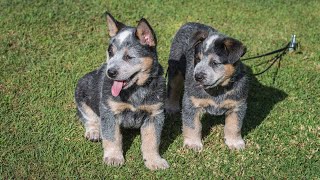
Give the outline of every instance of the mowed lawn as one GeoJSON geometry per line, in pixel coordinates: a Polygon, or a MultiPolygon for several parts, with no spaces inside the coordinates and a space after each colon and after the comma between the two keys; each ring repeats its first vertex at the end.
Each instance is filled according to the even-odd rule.
{"type": "MultiPolygon", "coordinates": [[[[320,179],[320,174],[320,42],[320,2],[315,0],[288,1],[266,0],[205,1],[201,0],[189,1],[121,1],[117,0],[99,1],[36,1],[0,0],[0,179],[54,179],[59,178],[96,179],[100,178],[107,179],[146,179],[208,179],[212,178],[275,179],[320,179]],[[145,17],[153,27],[158,37],[158,53],[161,64],[166,68],[170,45],[175,33],[183,23],[192,21],[204,23],[212,26],[224,33],[240,40],[248,47],[247,57],[280,48],[290,40],[291,34],[296,34],[299,44],[299,50],[284,57],[275,82],[273,83],[274,68],[260,76],[251,78],[251,87],[248,109],[242,133],[246,142],[246,149],[242,151],[230,151],[223,142],[223,117],[214,117],[206,115],[202,118],[204,149],[200,154],[182,148],[181,118],[177,116],[166,119],[161,141],[161,155],[171,164],[168,170],[151,172],[144,166],[140,149],[140,136],[137,130],[123,130],[124,138],[125,165],[117,168],[105,165],[102,160],[103,153],[101,143],[92,143],[84,139],[84,129],[76,116],[74,100],[74,90],[78,79],[86,73],[100,66],[106,59],[105,51],[108,45],[106,22],[102,15],[107,10],[119,20],[129,25],[135,26],[141,17],[145,17]]],[[[245,62],[255,73],[265,68],[254,66],[267,58],[245,62]]]]}

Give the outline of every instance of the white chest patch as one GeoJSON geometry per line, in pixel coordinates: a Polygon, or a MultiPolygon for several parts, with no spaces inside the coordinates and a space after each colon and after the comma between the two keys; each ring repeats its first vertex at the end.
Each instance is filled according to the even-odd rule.
{"type": "Polygon", "coordinates": [[[131,34],[133,32],[129,31],[124,31],[122,32],[121,32],[117,38],[118,39],[120,44],[122,44],[124,40],[128,38],[131,34]]]}
{"type": "Polygon", "coordinates": [[[206,42],[206,49],[204,50],[208,50],[211,44],[215,42],[215,40],[220,36],[216,35],[213,35],[209,37],[206,42]]]}

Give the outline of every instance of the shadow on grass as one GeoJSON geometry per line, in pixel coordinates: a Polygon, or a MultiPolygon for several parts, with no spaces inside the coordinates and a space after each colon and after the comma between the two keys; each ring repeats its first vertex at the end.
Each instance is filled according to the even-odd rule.
{"type": "MultiPolygon", "coordinates": [[[[159,150],[161,155],[165,153],[169,147],[175,140],[181,133],[182,135],[182,125],[181,114],[180,113],[169,115],[167,113],[164,126],[162,132],[160,148],[160,150],[159,150]]],[[[181,145],[182,147],[182,144],[181,145]]]]}
{"type": "Polygon", "coordinates": [[[123,138],[123,148],[124,156],[126,159],[126,154],[127,152],[130,148],[135,138],[139,135],[140,135],[140,129],[128,129],[122,128],[121,130],[123,138]]]}
{"type": "Polygon", "coordinates": [[[245,136],[254,129],[261,124],[268,115],[275,105],[280,102],[287,98],[288,94],[281,90],[276,88],[262,85],[253,75],[251,78],[249,97],[248,100],[248,107],[245,119],[243,124],[242,135],[245,136]]]}

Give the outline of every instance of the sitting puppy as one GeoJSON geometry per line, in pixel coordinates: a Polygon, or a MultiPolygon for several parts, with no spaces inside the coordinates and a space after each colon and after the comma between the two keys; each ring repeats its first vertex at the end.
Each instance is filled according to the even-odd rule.
{"type": "Polygon", "coordinates": [[[246,100],[248,95],[248,78],[245,72],[244,66],[239,60],[246,52],[245,46],[238,40],[228,37],[205,25],[196,23],[187,23],[181,27],[174,38],[170,52],[168,72],[169,81],[167,90],[168,90],[166,102],[166,111],[170,113],[180,111],[179,106],[182,89],[184,82],[184,91],[182,103],[182,112],[183,128],[184,146],[197,151],[201,151],[203,147],[201,140],[201,132],[202,126],[200,121],[202,113],[206,112],[215,115],[226,115],[225,121],[224,134],[225,142],[230,149],[245,149],[245,143],[242,138],[241,133],[242,122],[246,112],[247,104],[246,100]]]}
{"type": "Polygon", "coordinates": [[[85,127],[85,137],[93,142],[102,139],[104,154],[104,161],[109,165],[117,166],[124,164],[124,159],[122,147],[122,137],[120,128],[140,128],[141,132],[142,146],[141,146],[144,162],[147,168],[152,170],[157,169],[165,169],[169,167],[168,162],[160,157],[159,152],[160,137],[164,121],[164,114],[163,105],[165,89],[165,80],[163,77],[163,70],[161,66],[158,62],[156,48],[157,43],[155,33],[149,24],[145,19],[141,19],[136,28],[127,26],[115,20],[113,16],[106,12],[106,17],[110,39],[110,43],[107,53],[107,62],[98,69],[87,74],[79,80],[75,93],[75,98],[79,116],[85,127]]]}

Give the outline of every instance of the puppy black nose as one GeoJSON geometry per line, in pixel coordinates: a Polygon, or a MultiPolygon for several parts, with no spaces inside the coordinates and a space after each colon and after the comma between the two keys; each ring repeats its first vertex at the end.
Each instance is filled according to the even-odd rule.
{"type": "Polygon", "coordinates": [[[118,73],[116,69],[114,68],[110,68],[107,72],[109,77],[111,78],[115,78],[116,77],[118,73]]]}
{"type": "Polygon", "coordinates": [[[196,73],[195,76],[195,80],[199,82],[202,82],[205,78],[205,73],[199,72],[201,73],[196,73]]]}

